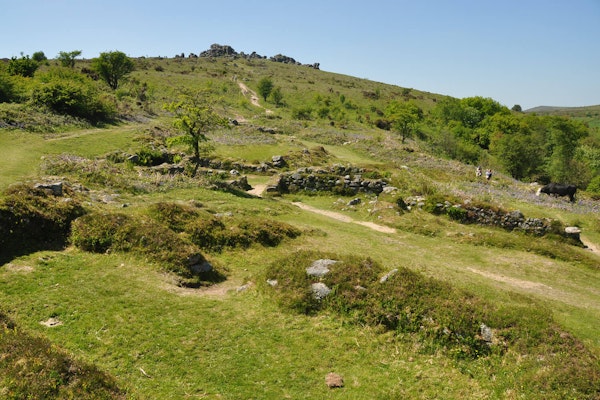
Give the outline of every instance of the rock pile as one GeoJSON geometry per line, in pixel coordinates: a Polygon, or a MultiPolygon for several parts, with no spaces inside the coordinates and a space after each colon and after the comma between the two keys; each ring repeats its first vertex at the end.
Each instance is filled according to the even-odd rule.
{"type": "MultiPolygon", "coordinates": [[[[209,49],[201,52],[198,56],[201,57],[225,57],[251,59],[266,59],[266,56],[262,56],[253,51],[250,55],[243,52],[237,53],[232,47],[228,45],[212,44],[209,49]]],[[[278,54],[269,58],[270,61],[283,63],[287,64],[302,65],[301,63],[296,61],[294,58],[280,54],[278,54]]],[[[316,69],[320,69],[320,63],[314,63],[312,64],[306,64],[306,66],[316,69]]],[[[196,57],[196,55],[191,52],[190,57],[196,57]]],[[[180,56],[176,56],[177,58],[184,57],[184,53],[180,56]]]]}

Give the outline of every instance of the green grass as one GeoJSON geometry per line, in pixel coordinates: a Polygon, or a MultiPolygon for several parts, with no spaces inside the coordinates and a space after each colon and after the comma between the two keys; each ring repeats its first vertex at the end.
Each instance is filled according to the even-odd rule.
{"type": "MultiPolygon", "coordinates": [[[[298,397],[343,398],[372,398],[374,392],[380,398],[393,398],[398,376],[409,378],[414,372],[407,368],[403,355],[408,356],[410,349],[398,343],[386,343],[387,338],[372,331],[345,327],[333,319],[300,318],[283,313],[253,291],[214,299],[198,294],[178,292],[169,287],[164,277],[133,265],[138,260],[92,256],[75,252],[63,254],[46,253],[19,260],[19,264],[31,264],[35,270],[29,273],[11,272],[3,273],[3,302],[20,293],[14,308],[18,309],[28,303],[27,315],[16,313],[12,316],[28,329],[42,333],[77,356],[86,358],[116,375],[142,398],[182,398],[188,395],[205,395],[233,399],[246,396],[250,391],[265,398],[298,397]],[[347,381],[348,388],[335,392],[325,388],[324,377],[331,370],[343,374],[347,381]],[[52,316],[60,319],[64,324],[53,329],[45,328],[37,323],[52,316]],[[380,348],[397,350],[383,353],[380,348]],[[46,262],[35,261],[43,256],[46,262]],[[361,359],[360,367],[354,362],[361,359]]],[[[413,365],[431,369],[428,360],[437,357],[413,355],[413,365]]],[[[455,370],[451,369],[436,379],[438,388],[451,376],[464,381],[455,370]]],[[[464,389],[458,384],[445,388],[448,393],[459,393],[464,389]]],[[[436,388],[429,385],[412,388],[433,394],[436,388]]]]}
{"type": "MultiPolygon", "coordinates": [[[[194,206],[211,215],[227,215],[226,229],[233,231],[248,220],[253,231],[273,221],[297,228],[302,234],[273,246],[226,247],[206,250],[206,256],[228,279],[215,285],[192,289],[178,286],[179,280],[147,251],[123,253],[114,248],[106,254],[87,253],[72,246],[60,251],[40,251],[20,256],[0,266],[0,307],[27,336],[46,338],[75,362],[91,364],[114,379],[131,399],[205,398],[216,399],[265,398],[374,399],[420,398],[553,399],[565,393],[536,391],[535,383],[564,379],[571,383],[591,376],[566,370],[548,378],[538,359],[516,350],[471,360],[457,359],[446,349],[429,347],[415,332],[391,332],[374,325],[360,323],[330,310],[309,317],[283,309],[263,287],[267,267],[301,250],[372,259],[385,271],[403,267],[453,288],[447,293],[466,290],[481,302],[506,310],[524,310],[521,316],[538,320],[529,306],[539,305],[562,332],[583,344],[583,349],[600,357],[600,341],[597,328],[600,323],[600,256],[551,238],[536,238],[487,227],[461,224],[417,209],[401,212],[394,203],[398,197],[444,193],[493,204],[507,210],[520,209],[526,216],[556,218],[564,223],[581,226],[590,242],[600,243],[600,218],[580,205],[561,207],[519,196],[530,188],[498,173],[489,187],[475,184],[472,167],[430,156],[413,140],[402,146],[397,137],[366,124],[367,114],[372,121],[391,98],[414,99],[427,112],[443,97],[331,73],[265,61],[188,59],[178,60],[139,59],[132,78],[148,84],[148,102],[135,105],[133,81],[124,86],[120,94],[131,115],[151,119],[146,123],[131,123],[106,127],[35,133],[0,130],[0,190],[18,181],[43,178],[42,159],[66,153],[91,159],[80,166],[59,165],[57,176],[72,183],[82,183],[93,191],[80,194],[87,211],[124,214],[133,220],[149,216],[149,209],[165,202],[194,206]],[[348,208],[350,198],[321,194],[252,197],[240,192],[212,189],[210,176],[168,178],[125,164],[113,164],[100,158],[113,151],[134,152],[149,144],[137,140],[146,130],[167,126],[161,104],[173,100],[182,87],[197,89],[208,86],[220,93],[219,111],[228,117],[246,120],[241,126],[213,134],[216,158],[249,163],[269,161],[273,155],[289,156],[295,165],[309,166],[302,149],[325,148],[314,153],[319,165],[338,163],[355,165],[384,172],[400,190],[395,196],[358,195],[362,204],[348,208]],[[243,82],[252,89],[263,76],[270,76],[284,93],[285,108],[260,101],[274,113],[268,116],[242,96],[236,83],[243,82]],[[397,233],[381,233],[359,224],[340,221],[290,205],[298,200],[320,209],[334,211],[358,221],[368,221],[395,228],[397,233]],[[346,385],[340,389],[327,389],[324,378],[330,371],[342,375],[346,385]],[[294,108],[313,107],[312,120],[290,120],[294,108]],[[53,316],[63,323],[51,329],[40,324],[53,316]],[[327,102],[331,105],[328,117],[322,118],[315,112],[327,102]],[[276,130],[276,135],[257,131],[258,126],[276,130]],[[108,194],[117,200],[106,203],[97,200],[108,194]]],[[[248,175],[250,185],[273,183],[278,176],[248,175]]],[[[188,241],[189,232],[182,228],[176,235],[188,241]]],[[[552,359],[551,351],[540,357],[552,359]]]]}
{"type": "Polygon", "coordinates": [[[45,137],[41,134],[10,131],[0,131],[0,146],[3,155],[0,159],[0,189],[3,190],[12,183],[35,178],[39,175],[39,168],[43,157],[59,154],[71,154],[91,158],[102,155],[115,150],[125,150],[134,146],[133,139],[141,129],[139,126],[124,125],[106,129],[91,129],[66,133],[56,136],[45,137]]]}

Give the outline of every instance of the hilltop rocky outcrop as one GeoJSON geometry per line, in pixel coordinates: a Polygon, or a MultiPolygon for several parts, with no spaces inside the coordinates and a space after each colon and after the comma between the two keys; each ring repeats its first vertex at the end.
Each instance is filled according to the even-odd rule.
{"type": "MultiPolygon", "coordinates": [[[[267,57],[260,55],[254,51],[250,54],[246,54],[243,52],[238,52],[228,45],[212,44],[208,50],[203,51],[197,56],[191,52],[190,57],[211,57],[215,58],[222,57],[240,58],[249,59],[267,59],[267,57]]],[[[268,58],[270,61],[288,64],[300,65],[304,65],[294,59],[294,58],[280,54],[268,58]]],[[[319,63],[305,64],[305,65],[315,69],[319,69],[320,65],[319,63]]]]}

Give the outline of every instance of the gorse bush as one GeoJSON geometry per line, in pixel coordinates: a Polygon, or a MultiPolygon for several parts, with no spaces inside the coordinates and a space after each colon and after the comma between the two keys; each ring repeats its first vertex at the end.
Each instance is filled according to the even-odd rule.
{"type": "Polygon", "coordinates": [[[590,193],[593,199],[598,200],[600,199],[600,176],[595,176],[588,185],[586,190],[590,193]]]}
{"type": "Polygon", "coordinates": [[[0,103],[9,102],[15,101],[18,98],[15,81],[11,75],[5,72],[0,65],[0,103]]]}

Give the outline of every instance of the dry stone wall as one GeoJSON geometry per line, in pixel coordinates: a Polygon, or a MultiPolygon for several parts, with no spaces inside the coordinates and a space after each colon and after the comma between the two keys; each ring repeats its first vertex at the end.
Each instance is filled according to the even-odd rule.
{"type": "Polygon", "coordinates": [[[281,174],[277,186],[277,191],[281,193],[294,193],[302,191],[321,192],[335,192],[341,194],[356,194],[360,192],[367,193],[377,194],[381,193],[388,183],[385,179],[368,179],[363,177],[365,170],[361,168],[339,165],[335,165],[327,168],[301,168],[293,172],[281,174]]]}

